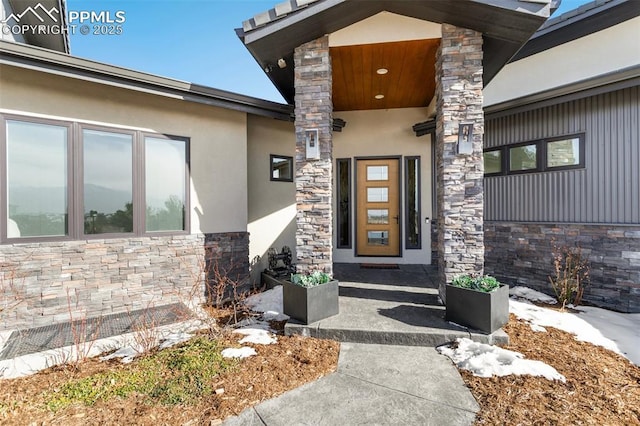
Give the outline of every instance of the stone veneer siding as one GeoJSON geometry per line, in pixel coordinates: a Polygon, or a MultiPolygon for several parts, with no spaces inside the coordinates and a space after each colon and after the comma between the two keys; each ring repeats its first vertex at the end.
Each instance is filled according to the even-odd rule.
{"type": "MultiPolygon", "coordinates": [[[[249,266],[249,234],[246,232],[228,232],[230,233],[206,234],[204,240],[206,267],[208,278],[206,292],[205,294],[208,301],[215,300],[217,288],[221,278],[225,278],[233,282],[237,283],[239,291],[249,290],[251,285],[249,266]]],[[[233,297],[231,288],[227,285],[222,299],[233,297]]]]}
{"type": "Polygon", "coordinates": [[[443,23],[441,44],[438,50],[436,65],[436,93],[437,101],[436,144],[437,202],[439,207],[437,220],[438,234],[439,289],[441,298],[445,300],[445,284],[450,283],[455,276],[462,274],[482,274],[484,258],[483,211],[483,144],[484,124],[483,101],[482,33],[443,23]],[[473,150],[471,155],[457,155],[458,128],[460,124],[473,124],[473,150]]]}
{"type": "Polygon", "coordinates": [[[295,77],[295,120],[296,142],[295,174],[297,213],[296,241],[297,271],[303,273],[319,270],[332,275],[332,109],[332,76],[328,40],[326,36],[300,46],[294,51],[295,77]],[[307,160],[306,155],[305,133],[306,129],[319,129],[320,160],[307,160]]]}
{"type": "Polygon", "coordinates": [[[155,307],[178,302],[191,306],[204,302],[204,270],[205,240],[209,259],[217,257],[230,259],[229,250],[235,255],[243,256],[248,276],[248,236],[244,233],[189,235],[49,242],[4,245],[0,246],[0,331],[31,328],[74,320],[155,307]],[[244,250],[236,249],[241,243],[247,246],[244,250]]]}
{"type": "Polygon", "coordinates": [[[512,286],[522,285],[553,295],[549,280],[554,271],[552,252],[554,244],[558,246],[579,246],[590,261],[590,283],[586,289],[583,300],[598,306],[624,312],[640,312],[640,226],[611,225],[498,222],[485,222],[485,239],[486,249],[485,272],[512,286]]]}

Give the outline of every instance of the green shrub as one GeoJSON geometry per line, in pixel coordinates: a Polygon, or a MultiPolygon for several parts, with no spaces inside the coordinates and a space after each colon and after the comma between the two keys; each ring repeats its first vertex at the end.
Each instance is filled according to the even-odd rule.
{"type": "Polygon", "coordinates": [[[468,275],[462,275],[454,278],[450,284],[457,287],[471,289],[484,292],[491,292],[499,288],[500,282],[495,278],[487,275],[479,277],[472,277],[468,275]]]}
{"type": "Polygon", "coordinates": [[[74,403],[90,406],[101,400],[108,400],[112,398],[126,398],[133,393],[145,395],[151,403],[158,403],[165,405],[194,404],[199,398],[213,394],[214,377],[234,366],[234,361],[224,359],[221,354],[222,349],[217,342],[204,337],[196,337],[183,345],[166,349],[138,360],[128,368],[117,369],[99,373],[80,379],[71,380],[63,385],[59,390],[46,395],[47,407],[54,412],[74,403]]]}
{"type": "Polygon", "coordinates": [[[292,283],[304,287],[312,287],[330,282],[332,280],[328,274],[318,271],[312,273],[307,275],[301,274],[292,274],[290,279],[292,283]]]}

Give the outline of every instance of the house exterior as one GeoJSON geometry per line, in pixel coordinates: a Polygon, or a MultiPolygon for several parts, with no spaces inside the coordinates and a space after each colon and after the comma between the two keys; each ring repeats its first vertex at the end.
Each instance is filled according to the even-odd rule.
{"type": "MultiPolygon", "coordinates": [[[[322,270],[331,273],[334,262],[428,264],[437,260],[443,285],[459,273],[491,273],[508,282],[544,288],[550,270],[551,235],[564,244],[580,243],[592,262],[593,285],[586,300],[628,312],[639,311],[640,234],[638,160],[638,48],[627,35],[638,28],[638,13],[629,1],[600,2],[583,12],[551,20],[536,33],[557,5],[549,1],[457,2],[290,0],[244,22],[238,35],[289,104],[280,104],[71,57],[64,37],[0,40],[0,155],[3,185],[0,194],[0,257],[3,301],[0,330],[20,329],[179,302],[200,304],[221,274],[241,283],[258,282],[269,248],[291,247],[299,271],[322,270]],[[506,159],[531,149],[557,153],[559,164],[535,159],[535,168],[512,170],[506,159]],[[570,64],[584,56],[584,46],[595,47],[612,56],[606,61],[596,59],[570,74],[558,55],[570,64]],[[542,78],[528,69],[558,70],[542,78]]],[[[12,1],[4,1],[4,17],[18,9],[12,1]]]]}

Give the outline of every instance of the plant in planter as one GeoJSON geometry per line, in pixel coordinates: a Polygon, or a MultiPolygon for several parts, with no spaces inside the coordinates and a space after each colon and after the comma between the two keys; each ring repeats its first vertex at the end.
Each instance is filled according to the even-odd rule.
{"type": "Polygon", "coordinates": [[[451,284],[446,286],[446,319],[450,321],[488,333],[492,333],[507,323],[509,318],[509,286],[499,283],[494,277],[488,276],[474,277],[463,275],[454,278],[451,284]]]}
{"type": "Polygon", "coordinates": [[[317,271],[307,275],[301,274],[291,274],[291,281],[283,281],[283,306],[285,314],[305,324],[309,324],[326,318],[335,315],[339,313],[338,302],[338,280],[332,280],[328,274],[317,271]]]}

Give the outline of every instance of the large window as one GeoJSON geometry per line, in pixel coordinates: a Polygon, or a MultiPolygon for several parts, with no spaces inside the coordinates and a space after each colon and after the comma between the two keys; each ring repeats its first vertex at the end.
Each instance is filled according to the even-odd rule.
{"type": "Polygon", "coordinates": [[[153,232],[188,232],[188,176],[189,144],[187,139],[82,125],[78,123],[68,123],[3,116],[4,137],[0,149],[0,157],[4,163],[2,181],[7,182],[2,189],[0,237],[4,240],[32,238],[43,239],[89,238],[93,236],[124,235],[142,235],[153,232]]]}
{"type": "Polygon", "coordinates": [[[584,145],[584,134],[561,137],[551,138],[495,148],[484,151],[484,158],[485,176],[493,176],[509,174],[516,174],[580,168],[585,168],[584,145]]]}

